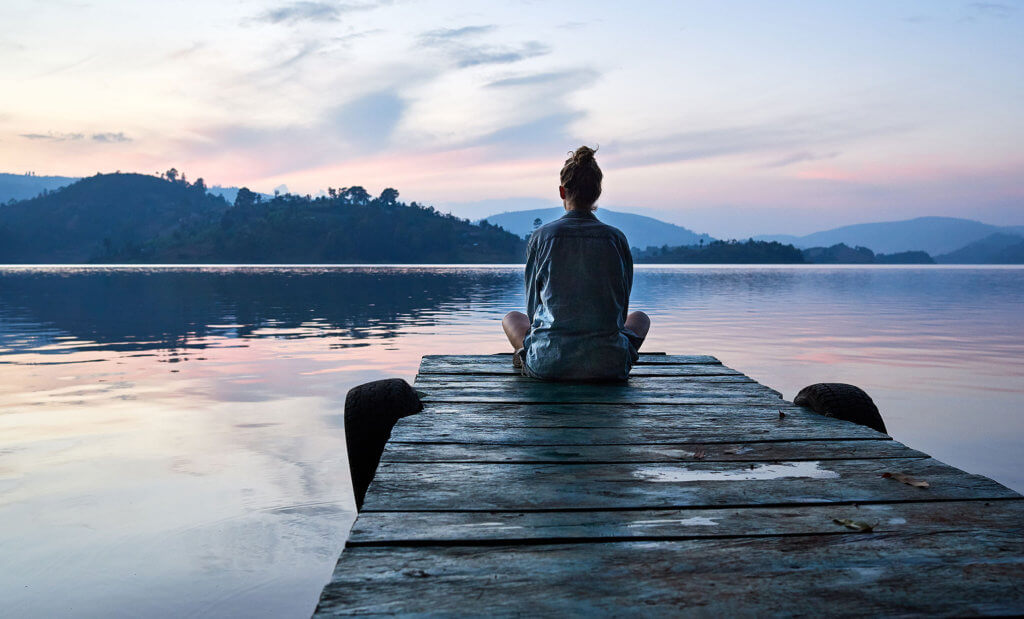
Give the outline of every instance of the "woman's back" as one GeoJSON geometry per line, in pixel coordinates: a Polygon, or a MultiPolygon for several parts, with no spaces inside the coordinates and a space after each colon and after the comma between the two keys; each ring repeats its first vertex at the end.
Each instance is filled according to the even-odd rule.
{"type": "Polygon", "coordinates": [[[570,210],[561,218],[537,229],[529,241],[526,275],[528,314],[532,319],[530,331],[524,342],[526,371],[535,377],[550,379],[624,380],[638,354],[625,328],[633,271],[633,266],[628,243],[621,231],[599,221],[590,210],[570,210]]]}
{"type": "Polygon", "coordinates": [[[601,193],[603,173],[594,158],[595,150],[582,145],[569,155],[559,174],[559,195],[567,212],[563,217],[536,230],[529,240],[526,273],[527,314],[511,310],[502,320],[503,329],[514,349],[513,364],[532,377],[553,380],[625,380],[638,356],[638,351],[650,327],[650,319],[642,312],[628,312],[633,273],[633,264],[628,242],[622,232],[599,221],[592,212],[601,193]]]}

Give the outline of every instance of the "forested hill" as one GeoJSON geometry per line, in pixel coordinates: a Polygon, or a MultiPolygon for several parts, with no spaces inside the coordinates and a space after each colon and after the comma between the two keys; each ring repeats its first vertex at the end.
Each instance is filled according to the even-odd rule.
{"type": "Polygon", "coordinates": [[[37,197],[0,207],[0,263],[80,263],[92,260],[117,248],[141,246],[153,239],[192,226],[198,226],[216,219],[230,207],[222,198],[208,195],[201,179],[193,184],[140,174],[112,174],[89,177],[52,192],[45,191],[37,197]]]}
{"type": "Polygon", "coordinates": [[[358,186],[335,190],[322,197],[283,195],[268,200],[243,188],[234,204],[209,194],[201,178],[191,185],[173,171],[162,177],[133,174],[107,174],[87,178],[60,190],[0,208],[0,263],[409,263],[522,262],[526,243],[515,235],[491,225],[477,225],[414,203],[398,202],[399,191],[387,189],[375,198],[358,186]]]}

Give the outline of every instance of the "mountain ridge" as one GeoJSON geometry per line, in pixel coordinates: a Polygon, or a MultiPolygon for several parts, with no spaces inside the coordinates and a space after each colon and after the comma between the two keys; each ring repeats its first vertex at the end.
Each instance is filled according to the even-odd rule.
{"type": "Polygon", "coordinates": [[[934,216],[928,216],[904,220],[855,224],[798,236],[782,234],[774,235],[757,235],[754,239],[787,243],[803,249],[814,247],[828,247],[838,244],[867,247],[877,253],[889,254],[910,251],[924,251],[933,256],[952,252],[992,234],[1005,233],[1020,235],[1024,230],[1024,226],[997,226],[970,219],[934,216]]]}
{"type": "MultiPolygon", "coordinates": [[[[630,246],[642,249],[649,247],[696,245],[713,241],[709,235],[697,233],[684,227],[647,216],[600,208],[595,211],[595,215],[602,221],[621,230],[630,242],[630,246]]],[[[561,217],[565,212],[563,207],[548,208],[517,211],[508,211],[489,216],[480,220],[496,225],[525,238],[533,231],[535,219],[540,219],[542,223],[547,223],[561,217]]]]}
{"type": "Polygon", "coordinates": [[[284,194],[268,200],[242,187],[234,204],[209,193],[201,179],[190,184],[175,173],[164,177],[120,173],[91,176],[58,190],[0,208],[0,263],[219,263],[338,263],[521,262],[526,241],[493,225],[472,225],[469,221],[436,212],[431,206],[398,202],[399,191],[388,187],[376,199],[360,186],[329,190],[329,195],[315,198],[284,194]]]}

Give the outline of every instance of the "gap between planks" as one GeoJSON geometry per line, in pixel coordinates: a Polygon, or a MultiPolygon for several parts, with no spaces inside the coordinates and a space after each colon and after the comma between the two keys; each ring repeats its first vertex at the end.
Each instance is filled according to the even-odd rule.
{"type": "MultiPolygon", "coordinates": [[[[407,514],[425,513],[440,514],[484,514],[489,513],[502,514],[525,513],[535,514],[605,512],[624,512],[647,511],[657,512],[672,511],[696,511],[712,509],[776,509],[776,508],[865,506],[965,502],[986,503],[1012,501],[1019,501],[1023,497],[1018,496],[997,496],[970,498],[956,497],[952,498],[890,499],[878,499],[764,503],[754,504],[749,503],[701,504],[697,505],[679,504],[617,506],[551,507],[477,508],[448,508],[433,510],[412,507],[408,508],[365,508],[359,511],[359,515],[380,513],[407,514]]],[[[1019,526],[1012,530],[1020,530],[1019,526]]]]}

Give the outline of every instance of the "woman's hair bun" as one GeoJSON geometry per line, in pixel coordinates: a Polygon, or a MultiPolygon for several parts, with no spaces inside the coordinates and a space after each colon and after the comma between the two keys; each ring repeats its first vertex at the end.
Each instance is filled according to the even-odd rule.
{"type": "Polygon", "coordinates": [[[603,174],[595,159],[596,150],[584,145],[569,153],[569,157],[566,161],[560,173],[560,182],[566,193],[565,198],[571,201],[579,208],[590,206],[593,210],[593,205],[601,195],[601,185],[603,174]]]}
{"type": "Polygon", "coordinates": [[[593,160],[597,149],[591,149],[590,147],[583,145],[578,148],[573,152],[569,153],[573,161],[578,164],[593,160]]]}

